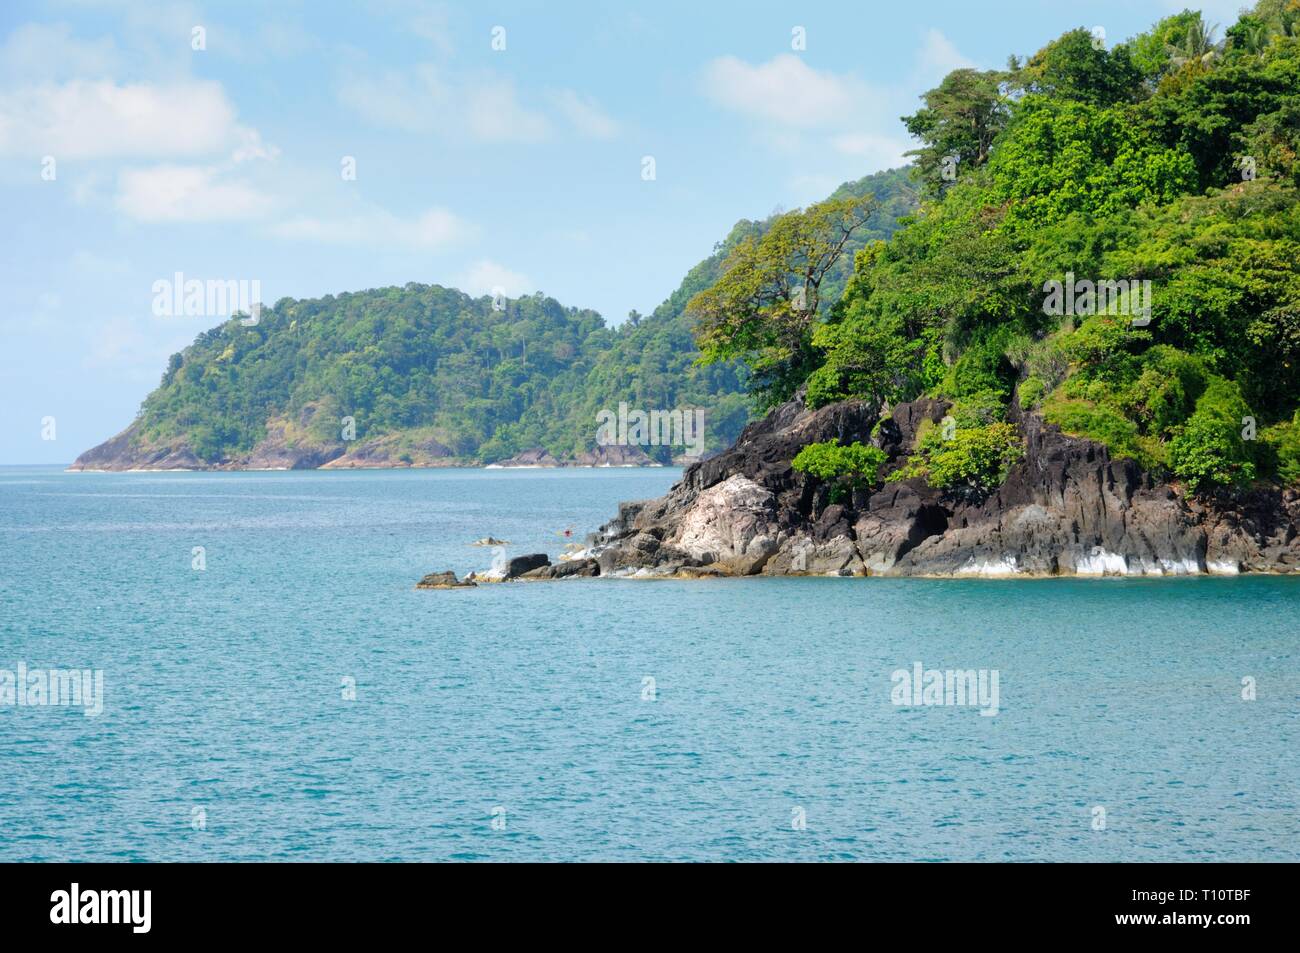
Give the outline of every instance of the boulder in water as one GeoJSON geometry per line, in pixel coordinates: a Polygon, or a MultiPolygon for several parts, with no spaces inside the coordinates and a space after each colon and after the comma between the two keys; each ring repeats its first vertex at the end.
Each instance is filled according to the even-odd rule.
{"type": "Polygon", "coordinates": [[[468,579],[463,581],[459,580],[454,572],[446,571],[427,574],[417,583],[416,588],[421,589],[446,589],[469,588],[475,587],[476,583],[468,579]]]}

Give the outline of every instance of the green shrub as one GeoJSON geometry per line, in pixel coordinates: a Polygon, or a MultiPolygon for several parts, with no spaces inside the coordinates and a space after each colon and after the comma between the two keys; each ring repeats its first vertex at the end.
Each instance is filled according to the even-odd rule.
{"type": "Polygon", "coordinates": [[[1159,457],[1148,447],[1144,447],[1136,424],[1113,407],[1086,399],[1055,394],[1042,407],[1043,418],[1058,426],[1066,434],[1087,438],[1104,444],[1115,458],[1130,457],[1149,468],[1159,464],[1159,457]]]}
{"type": "Polygon", "coordinates": [[[930,486],[958,493],[971,495],[989,492],[1004,482],[1011,467],[1022,458],[1024,451],[1019,432],[1013,424],[1000,421],[981,426],[960,427],[946,430],[943,426],[929,428],[919,438],[917,447],[905,465],[888,476],[888,480],[899,480],[919,476],[925,477],[930,486]]]}
{"type": "Polygon", "coordinates": [[[1008,349],[1028,348],[1023,335],[1017,335],[1012,327],[1001,327],[969,345],[947,370],[935,391],[936,396],[944,397],[959,403],[976,402],[987,405],[994,403],[1005,405],[1009,400],[1016,374],[1015,368],[1007,356],[1008,349]]]}
{"type": "Polygon", "coordinates": [[[1043,379],[1035,376],[1030,376],[1020,383],[1018,390],[1019,402],[1022,409],[1030,409],[1038,405],[1046,394],[1047,386],[1043,379]]]}
{"type": "Polygon", "coordinates": [[[1006,412],[1006,394],[999,390],[986,390],[974,393],[953,404],[950,413],[959,429],[980,427],[1004,420],[1006,412]]]}
{"type": "Polygon", "coordinates": [[[997,422],[982,427],[956,430],[950,440],[942,440],[942,431],[938,431],[941,438],[938,447],[928,455],[929,485],[945,489],[968,489],[984,492],[994,489],[1004,481],[1009,470],[1023,455],[1024,450],[1017,427],[1009,423],[997,422]]]}
{"type": "Polygon", "coordinates": [[[1150,341],[1152,336],[1149,331],[1133,329],[1127,318],[1106,315],[1087,318],[1074,332],[1062,338],[1062,348],[1069,359],[1087,368],[1090,375],[1107,380],[1132,379],[1134,367],[1137,361],[1131,352],[1136,346],[1150,341]]]}
{"type": "Polygon", "coordinates": [[[1189,488],[1196,493],[1215,486],[1238,486],[1251,482],[1257,474],[1253,451],[1241,437],[1242,419],[1251,413],[1237,383],[1213,376],[1196,406],[1196,412],[1168,446],[1168,463],[1174,474],[1186,481],[1189,488]]]}
{"type": "Polygon", "coordinates": [[[792,461],[792,465],[797,471],[806,473],[820,480],[851,488],[860,488],[875,484],[879,479],[879,470],[887,458],[885,452],[873,445],[856,442],[842,446],[836,440],[809,444],[802,448],[792,461]]]}
{"type": "Polygon", "coordinates": [[[1270,450],[1273,461],[1273,469],[1279,480],[1286,484],[1300,484],[1300,410],[1292,420],[1275,425],[1260,433],[1261,442],[1270,450]]]}

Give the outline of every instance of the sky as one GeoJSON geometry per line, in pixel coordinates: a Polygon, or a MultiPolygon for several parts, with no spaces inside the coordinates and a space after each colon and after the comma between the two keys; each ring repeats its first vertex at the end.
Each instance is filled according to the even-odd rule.
{"type": "MultiPolygon", "coordinates": [[[[1122,41],[1184,5],[1173,0],[952,2],[747,2],[646,0],[541,2],[152,2],[148,0],[0,0],[0,284],[7,294],[0,315],[0,465],[67,462],[126,427],[176,351],[229,314],[159,314],[159,281],[255,282],[264,303],[415,282],[458,287],[472,294],[545,292],[566,305],[595,308],[611,323],[655,308],[738,221],[817,201],[845,181],[902,164],[911,143],[900,121],[951,68],[997,68],[1074,27],[1103,27],[1108,42],[1122,41]]],[[[1233,23],[1237,0],[1201,3],[1211,23],[1233,23]]]]}

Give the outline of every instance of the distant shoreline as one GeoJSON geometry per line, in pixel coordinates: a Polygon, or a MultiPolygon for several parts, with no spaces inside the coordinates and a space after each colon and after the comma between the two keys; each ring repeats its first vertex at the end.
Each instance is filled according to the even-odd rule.
{"type": "Polygon", "coordinates": [[[161,473],[217,473],[316,472],[439,470],[465,469],[470,470],[578,470],[683,469],[680,464],[572,464],[550,465],[539,464],[517,465],[459,463],[447,465],[425,466],[420,465],[325,467],[225,467],[221,466],[197,468],[106,468],[78,467],[71,464],[4,464],[0,466],[25,467],[60,467],[63,473],[113,473],[136,474],[161,473]]]}

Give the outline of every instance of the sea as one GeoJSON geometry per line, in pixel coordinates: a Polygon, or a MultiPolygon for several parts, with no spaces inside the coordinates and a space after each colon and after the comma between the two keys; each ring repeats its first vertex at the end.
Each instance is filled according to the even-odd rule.
{"type": "Polygon", "coordinates": [[[985,580],[856,578],[582,579],[434,591],[414,588],[426,572],[486,570],[503,553],[471,543],[496,536],[506,557],[544,551],[554,559],[616,513],[617,502],[660,495],[681,475],[677,469],[395,470],[205,473],[68,473],[57,467],[0,467],[0,861],[1300,861],[1300,580],[1287,577],[985,580]]]}

